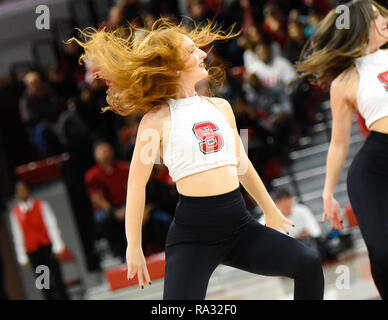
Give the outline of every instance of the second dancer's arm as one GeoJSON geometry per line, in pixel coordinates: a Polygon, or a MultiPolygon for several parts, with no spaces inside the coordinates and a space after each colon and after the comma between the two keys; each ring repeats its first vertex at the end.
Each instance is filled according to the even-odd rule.
{"type": "Polygon", "coordinates": [[[330,97],[332,113],[332,132],[330,144],[327,156],[325,183],[323,193],[323,198],[324,210],[321,222],[323,223],[328,217],[331,221],[333,228],[339,230],[343,228],[343,222],[340,211],[340,207],[334,196],[335,189],[337,185],[348,153],[350,136],[353,121],[354,109],[351,97],[345,93],[350,91],[346,86],[346,81],[337,79],[331,84],[330,91],[330,97]]]}

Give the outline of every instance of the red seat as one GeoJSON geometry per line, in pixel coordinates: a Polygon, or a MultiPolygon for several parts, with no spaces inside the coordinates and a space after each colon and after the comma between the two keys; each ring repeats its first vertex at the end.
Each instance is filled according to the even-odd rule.
{"type": "Polygon", "coordinates": [[[66,153],[56,156],[51,157],[41,160],[32,162],[22,165],[16,167],[15,172],[19,179],[29,184],[35,184],[44,182],[60,178],[62,176],[61,167],[61,163],[68,160],[70,156],[66,153]]]}
{"type": "MultiPolygon", "coordinates": [[[[127,280],[127,266],[128,265],[124,264],[117,267],[105,270],[105,276],[109,284],[111,290],[115,290],[126,287],[131,286],[138,284],[137,275],[131,280],[127,280]]],[[[146,258],[146,262],[148,271],[151,278],[151,281],[156,279],[163,278],[165,273],[165,254],[166,253],[162,252],[157,254],[152,255],[146,258]]]]}
{"type": "Polygon", "coordinates": [[[345,207],[345,212],[348,222],[348,226],[350,227],[354,227],[358,225],[358,222],[353,210],[350,204],[345,207]]]}

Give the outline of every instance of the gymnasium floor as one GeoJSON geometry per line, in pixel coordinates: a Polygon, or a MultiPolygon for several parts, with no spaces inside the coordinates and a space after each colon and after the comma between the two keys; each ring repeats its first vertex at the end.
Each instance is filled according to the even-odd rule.
{"type": "MultiPolygon", "coordinates": [[[[348,250],[340,256],[338,261],[324,265],[325,285],[325,289],[324,300],[371,300],[380,299],[371,277],[370,271],[369,260],[363,240],[361,238],[355,242],[354,248],[348,250]]],[[[210,279],[207,293],[206,300],[291,300],[293,297],[293,281],[286,278],[261,276],[225,266],[219,266],[215,271],[210,279]]],[[[107,283],[104,283],[89,290],[85,299],[98,300],[153,300],[162,299],[163,283],[163,279],[153,280],[151,286],[145,286],[143,291],[136,286],[113,291],[110,291],[107,283]]]]}

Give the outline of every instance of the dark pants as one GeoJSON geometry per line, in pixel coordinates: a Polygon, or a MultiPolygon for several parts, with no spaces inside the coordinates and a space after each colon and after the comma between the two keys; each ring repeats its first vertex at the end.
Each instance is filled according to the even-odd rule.
{"type": "Polygon", "coordinates": [[[314,251],[292,238],[262,225],[251,217],[247,212],[244,201],[239,188],[231,192],[217,196],[203,197],[189,197],[181,195],[175,211],[175,217],[170,227],[166,243],[166,269],[164,287],[164,299],[205,299],[209,278],[219,264],[223,264],[253,273],[270,276],[283,276],[295,279],[294,299],[322,299],[324,291],[324,277],[319,257],[314,251]]]}
{"type": "Polygon", "coordinates": [[[353,209],[359,224],[360,230],[365,241],[368,251],[370,259],[372,275],[377,288],[381,296],[384,300],[388,300],[388,134],[385,134],[372,131],[368,136],[363,146],[355,157],[348,172],[347,183],[349,198],[353,209]]]}
{"type": "Polygon", "coordinates": [[[114,215],[114,210],[121,207],[117,207],[110,212],[103,210],[99,210],[94,214],[94,218],[96,226],[96,231],[98,235],[106,239],[108,242],[113,255],[117,257],[124,259],[126,250],[125,227],[125,222],[117,219],[114,215]]]}
{"type": "Polygon", "coordinates": [[[28,256],[33,269],[34,276],[38,276],[41,274],[36,273],[36,269],[39,265],[43,265],[48,267],[50,276],[50,289],[41,289],[44,295],[47,300],[66,300],[69,298],[63,280],[61,271],[60,266],[58,261],[52,252],[52,248],[50,244],[49,246],[41,246],[37,251],[28,253],[28,256]]]}

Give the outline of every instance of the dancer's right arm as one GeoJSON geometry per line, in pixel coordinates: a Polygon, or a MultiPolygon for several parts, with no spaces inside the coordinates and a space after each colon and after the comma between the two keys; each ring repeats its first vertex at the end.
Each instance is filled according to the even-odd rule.
{"type": "Polygon", "coordinates": [[[338,202],[334,198],[334,192],[343,168],[344,163],[348,154],[350,134],[351,130],[354,111],[354,107],[348,94],[349,90],[344,80],[335,79],[332,84],[330,90],[330,97],[333,121],[332,126],[332,132],[330,146],[328,151],[326,167],[326,176],[323,194],[324,207],[324,211],[322,219],[322,224],[326,219],[327,216],[332,223],[333,227],[338,230],[343,228],[343,225],[338,202]]]}
{"type": "Polygon", "coordinates": [[[126,204],[125,215],[125,225],[127,241],[127,250],[126,255],[128,271],[127,278],[130,279],[137,275],[138,279],[139,287],[142,287],[145,282],[149,283],[151,282],[146,265],[144,254],[142,248],[142,223],[145,205],[145,190],[160,146],[161,128],[161,122],[156,112],[151,111],[144,115],[139,124],[133,156],[132,157],[128,179],[126,204]]]}

